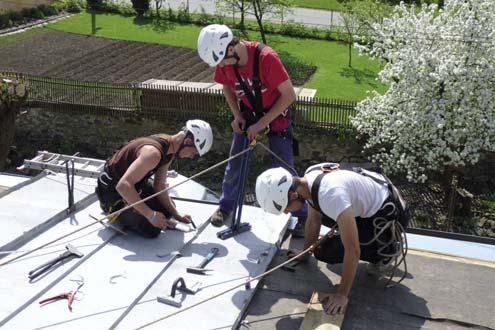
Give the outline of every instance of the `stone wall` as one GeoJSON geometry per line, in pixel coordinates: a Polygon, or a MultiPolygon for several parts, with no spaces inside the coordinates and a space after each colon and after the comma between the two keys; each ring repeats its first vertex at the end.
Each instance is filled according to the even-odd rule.
{"type": "MultiPolygon", "coordinates": [[[[29,114],[20,118],[17,123],[17,130],[15,141],[19,159],[32,158],[39,149],[57,153],[72,154],[79,151],[84,156],[104,159],[111,155],[119,146],[133,138],[161,132],[169,134],[175,134],[186,122],[177,120],[161,121],[142,118],[106,116],[100,116],[88,114],[75,114],[54,112],[40,109],[29,109],[29,114]]],[[[365,160],[359,156],[360,147],[356,142],[339,140],[335,137],[323,132],[316,132],[312,134],[300,132],[296,135],[300,141],[300,156],[295,158],[298,170],[302,171],[316,160],[338,160],[342,159],[365,160]]],[[[214,145],[212,149],[206,156],[194,161],[180,160],[174,165],[181,173],[192,175],[227,158],[232,136],[230,124],[226,122],[211,122],[214,132],[214,145]]],[[[270,158],[267,152],[261,148],[257,148],[255,155],[251,161],[250,181],[254,182],[256,175],[270,164],[270,158]]],[[[224,165],[208,174],[206,179],[200,180],[214,190],[219,191],[223,175],[224,165]]],[[[262,142],[268,144],[266,137],[262,142]]]]}
{"type": "MultiPolygon", "coordinates": [[[[80,152],[83,156],[104,159],[111,155],[117,147],[133,138],[161,132],[169,134],[175,134],[186,122],[176,120],[162,121],[133,117],[99,116],[90,114],[62,113],[38,109],[30,109],[28,115],[18,118],[15,144],[19,153],[19,159],[32,158],[38,150],[69,154],[80,152]]],[[[361,154],[361,144],[354,139],[341,139],[325,131],[295,132],[300,144],[300,156],[296,157],[296,167],[300,173],[310,165],[325,160],[361,163],[368,161],[361,154]]],[[[214,146],[206,156],[193,161],[179,159],[173,166],[184,175],[192,175],[227,158],[231,140],[231,130],[229,122],[211,122],[214,132],[214,146]]],[[[469,189],[474,193],[483,192],[479,188],[491,190],[495,187],[495,154],[486,154],[479,165],[468,168],[465,173],[469,189]]],[[[250,186],[254,183],[256,176],[270,165],[270,158],[267,152],[258,147],[251,161],[251,169],[249,178],[250,186]]],[[[225,166],[220,166],[197,180],[216,191],[220,191],[225,166]]],[[[260,141],[267,144],[267,138],[260,141]]]]}

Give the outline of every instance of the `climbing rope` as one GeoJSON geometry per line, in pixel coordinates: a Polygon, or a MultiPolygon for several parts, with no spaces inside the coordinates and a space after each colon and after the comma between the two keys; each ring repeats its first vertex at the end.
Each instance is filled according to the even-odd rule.
{"type": "Polygon", "coordinates": [[[156,323],[186,311],[204,303],[236,289],[252,282],[256,281],[273,272],[281,268],[287,264],[299,258],[307,253],[313,252],[319,246],[323,240],[329,239],[335,235],[335,231],[331,230],[324,236],[310,246],[308,248],[297,255],[261,274],[257,275],[256,277],[252,278],[245,282],[234,286],[212,296],[172,313],[158,319],[145,324],[135,329],[135,330],[142,329],[156,323]]]}
{"type": "Polygon", "coordinates": [[[110,219],[131,208],[135,206],[159,195],[200,176],[226,163],[231,160],[240,156],[247,152],[253,150],[256,146],[256,140],[253,140],[248,148],[218,163],[217,163],[210,167],[174,185],[170,186],[143,199],[135,203],[126,206],[119,210],[106,215],[99,219],[96,219],[97,222],[91,223],[69,233],[50,241],[31,250],[27,251],[20,255],[4,262],[0,263],[0,267],[8,264],[12,262],[30,254],[34,252],[42,249],[64,238],[74,234],[94,225],[97,223],[103,223],[102,221],[106,219],[110,219]]]}

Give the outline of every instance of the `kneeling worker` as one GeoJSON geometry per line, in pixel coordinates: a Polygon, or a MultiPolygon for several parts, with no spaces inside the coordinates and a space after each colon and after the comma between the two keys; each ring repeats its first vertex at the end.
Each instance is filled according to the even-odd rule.
{"type": "MultiPolygon", "coordinates": [[[[193,158],[197,155],[201,156],[210,150],[213,142],[213,134],[209,124],[201,120],[189,120],[183,130],[173,135],[159,134],[146,137],[136,138],[118,150],[106,163],[104,171],[100,174],[96,191],[102,210],[111,214],[127,205],[133,204],[166,188],[166,181],[168,168],[175,156],[182,158],[193,158]],[[148,181],[154,174],[153,187],[148,181]]],[[[163,192],[157,196],[133,207],[119,214],[117,218],[124,227],[144,237],[152,238],[158,236],[162,229],[166,229],[169,218],[173,217],[179,221],[187,223],[191,222],[191,215],[180,215],[167,192],[163,192]]]]}
{"type": "Polygon", "coordinates": [[[259,205],[267,212],[275,214],[294,212],[303,206],[305,201],[310,205],[305,230],[305,250],[318,240],[321,225],[332,227],[338,225],[338,234],[327,240],[315,249],[314,255],[317,259],[330,264],[344,263],[340,284],[336,293],[322,296],[323,308],[327,314],[343,313],[348,303],[348,298],[360,259],[369,262],[368,272],[376,274],[390,269],[400,250],[400,231],[401,225],[397,224],[398,216],[398,208],[394,194],[384,183],[384,177],[380,174],[364,170],[359,173],[353,170],[341,170],[336,163],[323,163],[311,167],[306,170],[304,177],[294,177],[283,168],[276,168],[265,171],[256,180],[256,195],[259,205]],[[379,233],[379,237],[375,238],[375,233],[379,233]]]}

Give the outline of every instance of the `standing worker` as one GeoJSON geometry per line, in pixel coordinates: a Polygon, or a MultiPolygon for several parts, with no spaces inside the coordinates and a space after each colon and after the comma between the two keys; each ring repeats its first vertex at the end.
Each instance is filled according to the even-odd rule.
{"type": "MultiPolygon", "coordinates": [[[[168,169],[175,156],[182,158],[193,158],[197,155],[201,156],[210,150],[213,142],[213,134],[209,124],[201,120],[188,120],[184,129],[174,135],[160,134],[134,139],[120,149],[106,162],[104,170],[99,176],[96,191],[102,210],[111,213],[121,209],[126,205],[134,204],[145,198],[165,189],[168,169]],[[153,186],[149,182],[149,178],[154,175],[153,186]]],[[[117,220],[125,227],[144,237],[151,238],[157,237],[163,229],[167,228],[170,216],[181,222],[190,223],[192,219],[189,215],[180,215],[167,192],[163,193],[142,203],[137,204],[117,216],[117,220]]]]}
{"type": "MultiPolygon", "coordinates": [[[[294,143],[291,126],[289,107],[296,99],[294,89],[287,72],[275,51],[269,47],[257,42],[241,40],[235,37],[229,27],[225,25],[212,24],[202,28],[198,38],[198,52],[201,59],[211,67],[215,67],[214,81],[223,85],[224,95],[233,115],[232,128],[234,133],[230,151],[231,156],[241,152],[247,138],[252,140],[269,126],[269,148],[279,157],[284,160],[285,164],[272,156],[272,167],[282,166],[295,175],[293,148],[294,143]]],[[[234,210],[239,188],[239,171],[241,160],[236,158],[229,161],[225,170],[219,207],[211,217],[211,223],[215,226],[221,226],[234,210]]],[[[304,209],[294,215],[303,218],[307,215],[304,209]]]]}

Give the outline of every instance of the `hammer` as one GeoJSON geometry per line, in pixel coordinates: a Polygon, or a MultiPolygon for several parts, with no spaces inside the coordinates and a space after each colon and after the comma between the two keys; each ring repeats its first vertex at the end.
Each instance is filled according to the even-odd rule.
{"type": "Polygon", "coordinates": [[[210,252],[208,254],[203,260],[197,267],[189,267],[186,269],[188,273],[192,273],[197,274],[204,275],[206,271],[210,271],[208,269],[204,269],[204,268],[216,255],[219,251],[219,249],[217,248],[212,248],[210,252]]]}
{"type": "Polygon", "coordinates": [[[28,279],[32,280],[44,273],[49,269],[55,265],[63,260],[73,256],[79,258],[83,257],[85,255],[79,251],[76,247],[68,243],[66,246],[67,251],[64,252],[57,257],[39,266],[32,270],[28,274],[28,279]]]}

